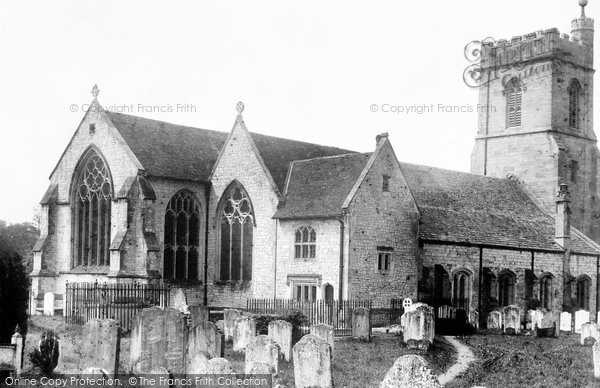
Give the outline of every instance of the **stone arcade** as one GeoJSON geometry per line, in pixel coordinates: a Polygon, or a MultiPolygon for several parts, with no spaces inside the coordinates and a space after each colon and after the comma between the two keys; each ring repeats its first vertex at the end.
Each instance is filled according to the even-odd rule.
{"type": "Polygon", "coordinates": [[[50,184],[42,199],[41,235],[34,248],[33,290],[39,299],[50,291],[61,304],[66,282],[173,282],[185,288],[190,303],[244,308],[247,298],[293,298],[305,300],[368,299],[385,302],[393,298],[411,298],[436,306],[447,304],[462,308],[485,325],[490,312],[513,305],[525,311],[535,307],[560,311],[586,310],[596,318],[598,279],[600,224],[598,150],[592,120],[593,20],[583,15],[572,22],[572,37],[551,29],[483,46],[482,63],[509,76],[489,79],[480,86],[480,104],[493,104],[497,109],[482,109],[473,152],[471,174],[399,162],[386,133],[378,135],[373,151],[364,153],[251,133],[243,120],[244,105],[239,103],[233,128],[229,133],[193,128],[102,110],[95,87],[91,105],[50,176],[50,184]],[[546,47],[544,56],[522,57],[529,47],[546,47]],[[534,61],[537,70],[522,76],[521,61],[534,61]],[[494,61],[491,52],[510,57],[510,61],[494,61]]]}

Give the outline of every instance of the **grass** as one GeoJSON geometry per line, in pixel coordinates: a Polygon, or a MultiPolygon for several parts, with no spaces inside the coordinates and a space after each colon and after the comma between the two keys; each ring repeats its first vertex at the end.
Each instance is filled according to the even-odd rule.
{"type": "Polygon", "coordinates": [[[524,335],[514,336],[497,334],[483,331],[482,334],[468,337],[464,341],[476,355],[477,359],[465,373],[447,385],[447,387],[461,387],[484,386],[488,388],[497,387],[596,387],[600,384],[593,377],[592,348],[579,345],[579,334],[561,333],[561,338],[536,338],[524,335]]]}

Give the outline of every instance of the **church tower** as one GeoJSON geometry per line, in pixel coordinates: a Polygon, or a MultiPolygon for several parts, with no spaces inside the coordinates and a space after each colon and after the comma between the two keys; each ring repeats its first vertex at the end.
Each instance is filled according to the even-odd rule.
{"type": "Polygon", "coordinates": [[[542,202],[549,212],[554,213],[559,186],[567,183],[571,196],[571,224],[596,241],[600,241],[600,204],[598,198],[599,181],[597,140],[593,128],[593,58],[594,20],[585,16],[586,0],[580,0],[581,16],[572,21],[571,35],[562,34],[556,29],[549,29],[494,42],[483,42],[481,51],[480,66],[478,130],[471,158],[471,173],[503,178],[510,176],[517,178],[542,202]]]}

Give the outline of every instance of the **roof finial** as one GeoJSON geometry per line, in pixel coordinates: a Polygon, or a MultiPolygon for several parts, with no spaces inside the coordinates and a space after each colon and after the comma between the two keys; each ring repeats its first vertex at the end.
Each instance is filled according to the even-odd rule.
{"type": "Polygon", "coordinates": [[[242,101],[238,101],[236,105],[236,110],[239,116],[241,116],[241,115],[244,110],[244,103],[242,101]]]}
{"type": "Polygon", "coordinates": [[[588,3],[588,0],[579,0],[579,4],[581,7],[581,18],[585,18],[585,7],[588,3]]]}
{"type": "Polygon", "coordinates": [[[100,91],[97,85],[98,84],[94,84],[94,85],[91,91],[93,98],[93,100],[97,102],[97,97],[100,91]]]}

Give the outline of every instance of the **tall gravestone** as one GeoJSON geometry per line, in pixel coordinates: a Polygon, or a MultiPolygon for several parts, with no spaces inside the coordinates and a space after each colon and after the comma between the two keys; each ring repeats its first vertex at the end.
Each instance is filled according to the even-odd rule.
{"type": "Polygon", "coordinates": [[[334,337],[335,339],[334,331],[334,327],[330,325],[324,324],[315,324],[310,327],[310,333],[319,337],[326,341],[331,346],[331,350],[332,356],[334,351],[334,337]]]}
{"type": "Polygon", "coordinates": [[[403,338],[405,343],[409,343],[409,341],[416,343],[420,341],[428,341],[430,345],[433,341],[435,336],[435,320],[433,308],[425,304],[420,304],[418,307],[411,311],[405,312],[405,325],[403,333],[403,338]]]}
{"type": "Polygon", "coordinates": [[[293,328],[292,324],[286,321],[280,320],[270,321],[268,327],[268,336],[274,340],[279,346],[281,352],[285,360],[289,362],[291,359],[292,342],[293,328]]]}
{"type": "Polygon", "coordinates": [[[44,315],[50,316],[54,316],[55,300],[55,295],[51,292],[46,292],[44,295],[44,304],[43,309],[44,315]]]}
{"type": "Polygon", "coordinates": [[[224,355],[224,339],[222,333],[217,328],[215,324],[211,322],[202,322],[193,326],[188,335],[187,357],[190,359],[195,355],[201,352],[204,352],[208,354],[210,358],[223,357],[224,355]]]}
{"type": "Polygon", "coordinates": [[[309,333],[293,346],[293,357],[295,384],[295,388],[309,388],[313,387],[328,388],[333,388],[333,376],[332,372],[333,360],[332,350],[330,344],[320,337],[309,333]]]}
{"type": "Polygon", "coordinates": [[[568,312],[562,312],[560,316],[560,330],[570,332],[572,331],[572,314],[568,312]]]}
{"type": "Polygon", "coordinates": [[[502,321],[502,314],[500,311],[494,310],[495,311],[491,311],[488,315],[487,322],[487,329],[492,330],[501,330],[503,326],[502,321]]]}
{"type": "Polygon", "coordinates": [[[370,341],[371,337],[371,333],[370,310],[367,308],[360,307],[352,309],[352,337],[361,340],[370,341]]]}
{"type": "Polygon", "coordinates": [[[242,317],[242,311],[234,309],[224,309],[224,329],[225,341],[229,341],[233,340],[234,327],[234,323],[236,319],[242,317]]]}
{"type": "Polygon", "coordinates": [[[574,329],[576,333],[580,333],[581,331],[581,326],[585,323],[590,321],[590,315],[589,311],[583,310],[579,310],[575,312],[575,325],[574,329]]]}
{"type": "Polygon", "coordinates": [[[256,336],[256,322],[254,318],[247,316],[243,316],[234,320],[233,341],[233,351],[241,351],[245,349],[253,338],[256,336]]]}
{"type": "Polygon", "coordinates": [[[182,288],[177,288],[175,291],[171,307],[187,314],[188,310],[187,297],[185,292],[182,288]]]}
{"type": "Polygon", "coordinates": [[[503,314],[504,332],[510,334],[519,334],[521,331],[521,312],[518,306],[510,305],[503,308],[503,314]]]}
{"type": "Polygon", "coordinates": [[[279,358],[279,347],[268,335],[260,335],[251,339],[246,348],[245,355],[245,373],[250,374],[260,364],[265,364],[277,374],[279,370],[278,364],[279,358]]]}
{"type": "Polygon", "coordinates": [[[154,369],[163,368],[175,374],[180,373],[185,373],[187,346],[188,342],[187,337],[188,332],[187,325],[187,320],[184,314],[173,308],[152,307],[144,310],[135,317],[131,335],[130,358],[130,368],[135,373],[148,373],[154,369]]]}
{"type": "Polygon", "coordinates": [[[82,343],[82,364],[87,368],[99,368],[105,371],[108,375],[113,376],[117,374],[118,370],[120,344],[119,325],[117,321],[110,319],[92,319],[85,324],[83,328],[82,343]]]}

